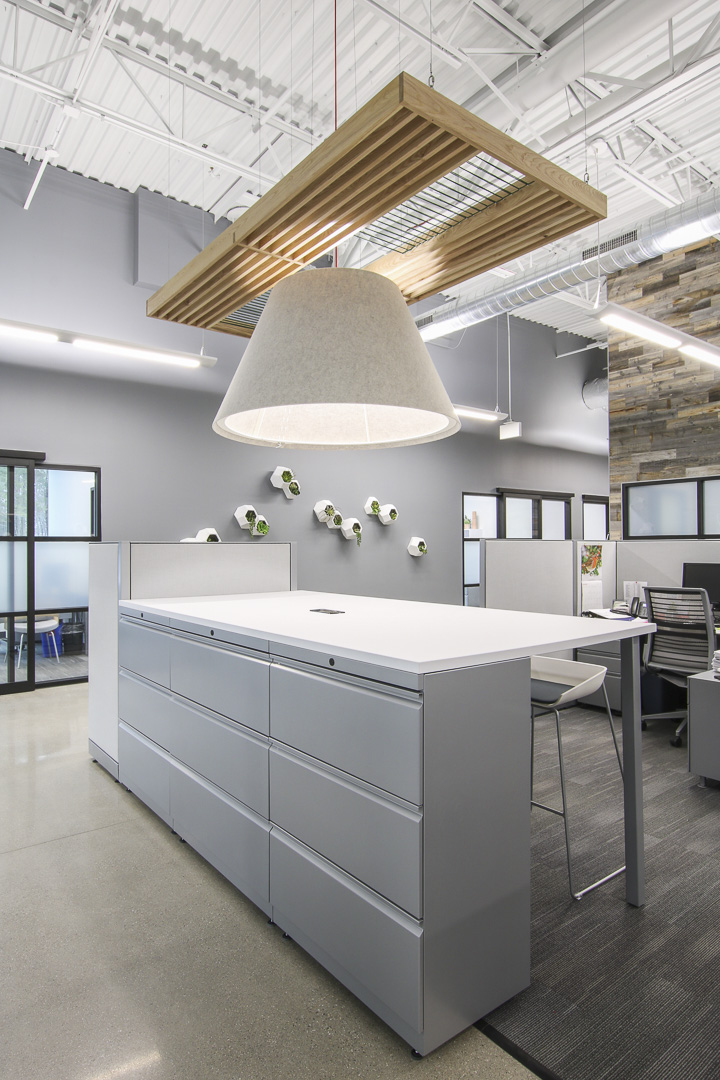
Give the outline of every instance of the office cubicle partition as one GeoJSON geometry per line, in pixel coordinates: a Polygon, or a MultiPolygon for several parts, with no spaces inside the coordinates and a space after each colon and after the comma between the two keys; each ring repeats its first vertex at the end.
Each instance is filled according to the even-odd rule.
{"type": "Polygon", "coordinates": [[[681,540],[667,540],[623,541],[617,543],[617,583],[618,595],[623,596],[624,581],[642,581],[655,586],[678,586],[682,585],[683,563],[720,563],[720,540],[679,539],[681,540]]]}
{"type": "Polygon", "coordinates": [[[485,540],[485,607],[572,615],[577,612],[574,541],[498,540],[485,540]]]}

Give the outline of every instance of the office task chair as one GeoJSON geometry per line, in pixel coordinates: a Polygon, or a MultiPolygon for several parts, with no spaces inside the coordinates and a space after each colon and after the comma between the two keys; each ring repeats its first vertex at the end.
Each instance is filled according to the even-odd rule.
{"type": "MultiPolygon", "coordinates": [[[[60,663],[56,637],[55,632],[59,625],[59,618],[56,616],[45,616],[35,620],[35,634],[40,634],[44,640],[48,642],[48,650],[50,650],[50,643],[51,641],[57,662],[60,663]]],[[[17,669],[20,668],[24,641],[27,637],[27,621],[15,620],[15,632],[20,634],[17,664],[17,669]]]]}
{"type": "MultiPolygon", "coordinates": [[[[656,632],[650,636],[645,650],[644,665],[646,670],[687,691],[688,676],[711,669],[715,647],[715,629],[713,613],[706,590],[701,588],[677,588],[645,587],[645,594],[649,620],[656,624],[656,632]]],[[[682,733],[687,725],[687,702],[684,709],[643,716],[643,722],[647,719],[681,719],[670,745],[677,747],[682,746],[682,733]]]]}
{"type": "Polygon", "coordinates": [[[531,754],[531,805],[543,809],[563,818],[564,824],[567,862],[570,894],[579,901],[584,895],[616,877],[626,870],[623,866],[581,890],[576,890],[574,883],[566,793],[565,772],[560,719],[560,710],[575,703],[602,688],[609,723],[621,776],[624,772],[605,684],[606,668],[602,666],[542,656],[532,656],[531,661],[531,709],[532,731],[531,754]],[[534,721],[537,717],[551,712],[555,718],[560,772],[561,796],[561,810],[533,800],[534,721]]]}

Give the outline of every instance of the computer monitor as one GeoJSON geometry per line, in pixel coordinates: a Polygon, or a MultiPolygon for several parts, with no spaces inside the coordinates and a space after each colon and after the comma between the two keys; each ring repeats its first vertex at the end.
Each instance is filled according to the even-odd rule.
{"type": "Polygon", "coordinates": [[[688,588],[703,588],[707,591],[710,603],[714,607],[720,607],[720,563],[683,563],[682,586],[688,588]]]}

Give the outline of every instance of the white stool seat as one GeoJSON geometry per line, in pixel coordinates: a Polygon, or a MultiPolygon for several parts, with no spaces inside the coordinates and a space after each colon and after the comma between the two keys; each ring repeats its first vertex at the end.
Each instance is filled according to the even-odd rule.
{"type": "MultiPolygon", "coordinates": [[[[54,616],[46,616],[35,620],[34,629],[34,634],[50,635],[50,638],[57,662],[60,663],[59,655],[55,633],[60,623],[59,617],[54,616]]],[[[17,666],[18,670],[21,662],[24,639],[27,635],[28,628],[27,621],[17,619],[15,622],[15,631],[20,634],[20,638],[18,654],[17,666]]]]}
{"type": "Polygon", "coordinates": [[[532,656],[531,661],[531,680],[535,683],[544,683],[561,690],[555,698],[539,697],[543,687],[538,687],[538,699],[531,693],[531,697],[540,704],[555,707],[560,707],[591,695],[603,685],[608,668],[602,666],[543,656],[532,656]]]}
{"type": "Polygon", "coordinates": [[[620,772],[622,777],[622,764],[609,702],[605,685],[607,667],[545,656],[532,656],[531,661],[531,716],[532,730],[531,753],[531,806],[545,810],[563,818],[565,831],[566,852],[570,892],[574,899],[580,899],[587,893],[616,877],[625,870],[624,866],[581,890],[576,890],[574,884],[566,795],[565,772],[559,710],[589,696],[598,690],[602,690],[620,772]],[[533,796],[534,725],[536,716],[551,712],[555,718],[560,774],[561,798],[561,810],[536,801],[533,796]]]}

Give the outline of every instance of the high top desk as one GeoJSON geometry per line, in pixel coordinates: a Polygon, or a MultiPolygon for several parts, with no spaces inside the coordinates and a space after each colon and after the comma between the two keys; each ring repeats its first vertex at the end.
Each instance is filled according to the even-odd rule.
{"type": "Polygon", "coordinates": [[[626,899],[636,907],[644,903],[639,654],[638,639],[653,629],[645,620],[617,621],[432,604],[347,595],[295,591],[226,597],[147,600],[121,603],[119,779],[420,1053],[427,1053],[530,984],[530,656],[618,639],[622,656],[622,710],[625,795],[626,899]]]}

